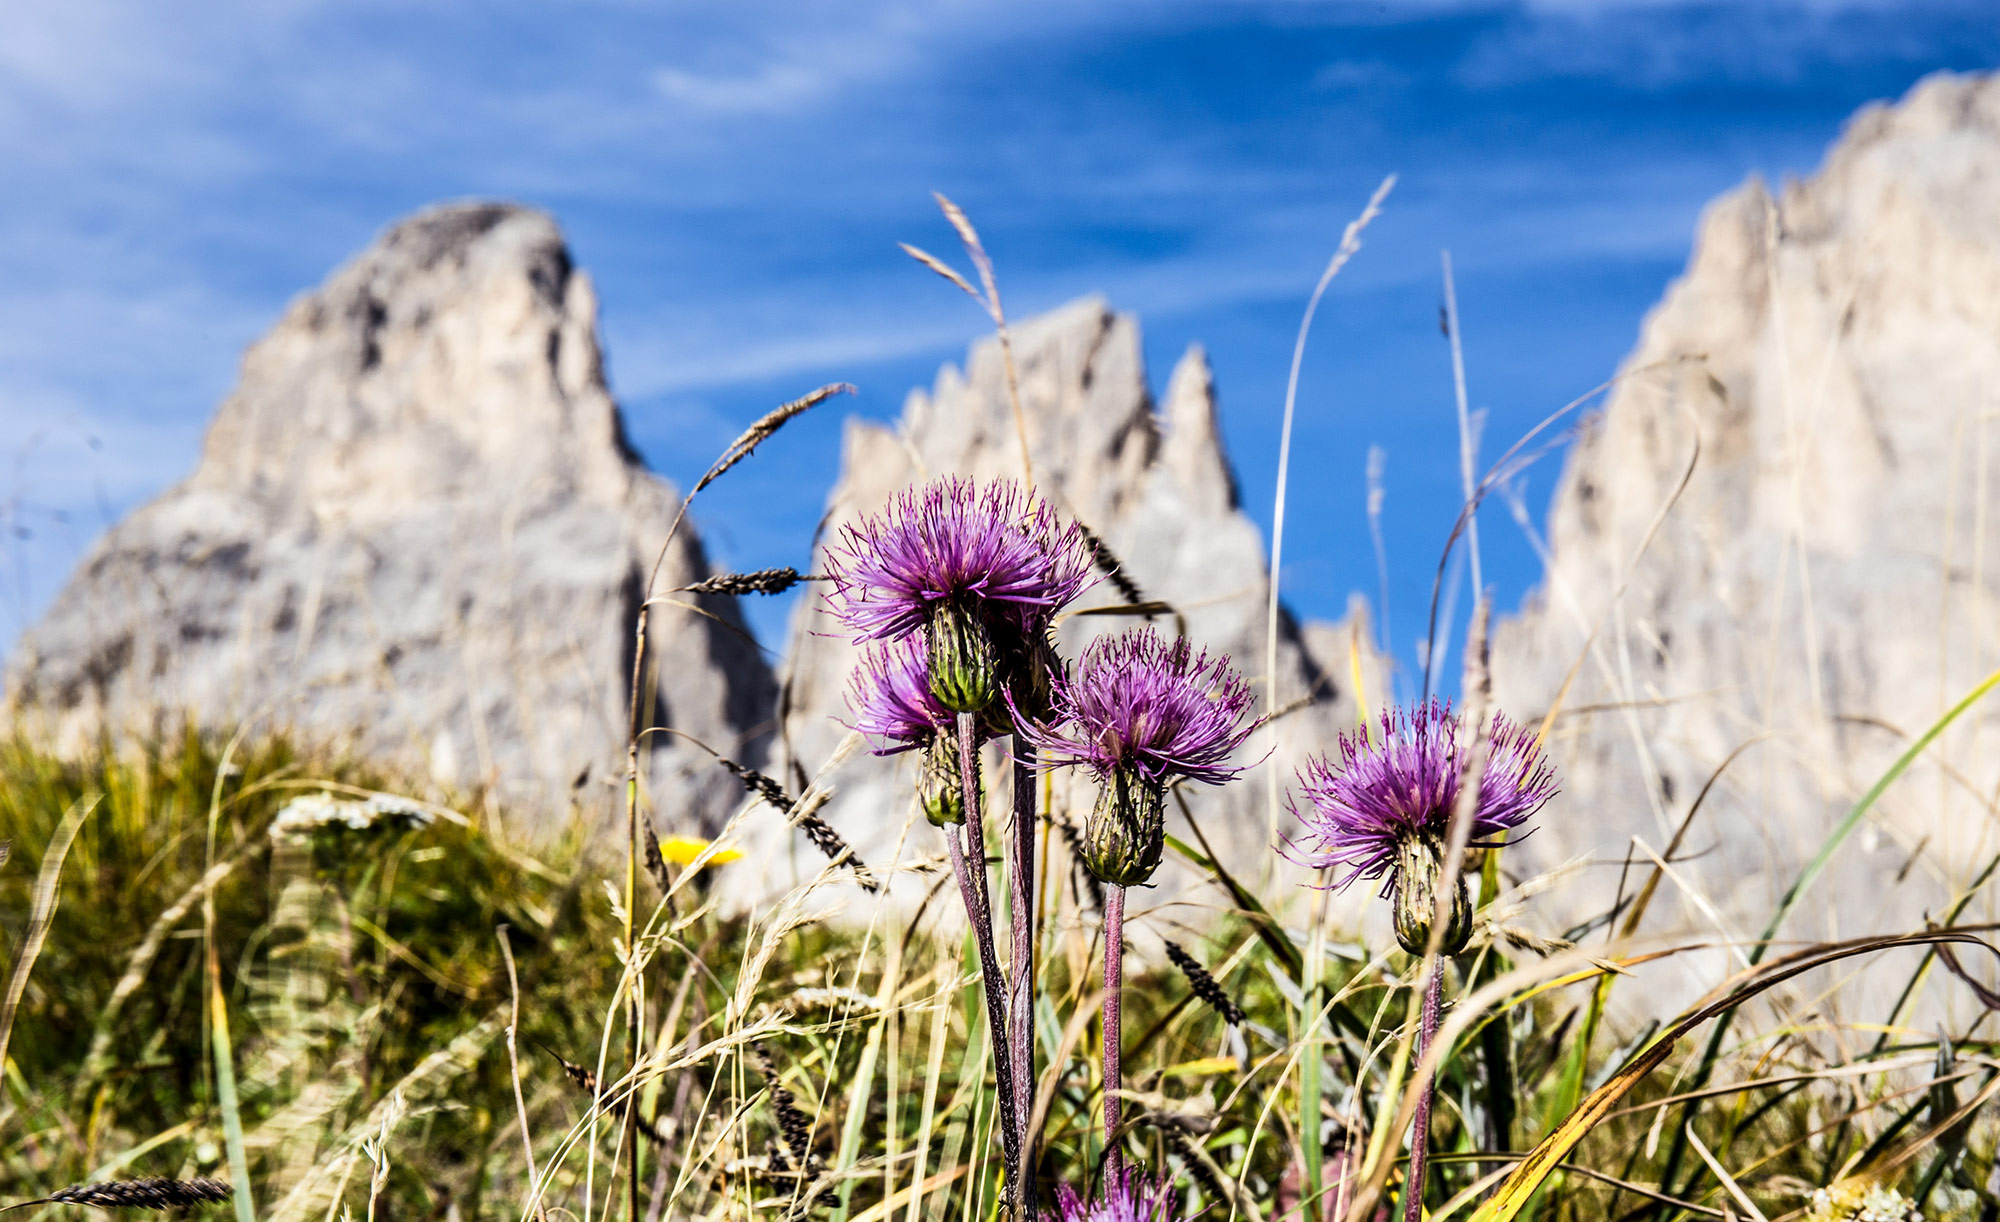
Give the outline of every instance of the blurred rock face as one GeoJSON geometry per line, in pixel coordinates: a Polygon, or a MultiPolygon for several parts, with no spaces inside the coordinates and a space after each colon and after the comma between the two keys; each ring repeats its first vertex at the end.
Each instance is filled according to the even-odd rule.
{"type": "MultiPolygon", "coordinates": [[[[1710,207],[1688,270],[1649,319],[1620,385],[1579,442],[1560,483],[1548,526],[1553,557],[1543,591],[1498,635],[1495,683],[1506,708],[1530,718],[1561,701],[1552,747],[1566,790],[1525,852],[1542,865],[1587,857],[1592,901],[1608,900],[1627,852],[1650,865],[1634,838],[1661,853],[1704,785],[1737,751],[1689,829],[1676,872],[1713,901],[1731,932],[1751,938],[1842,814],[1916,738],[2000,660],[2000,79],[1938,77],[1921,84],[1898,105],[1861,111],[1816,175],[1773,196],[1755,181],[1710,207]]],[[[1790,936],[1814,939],[1917,927],[1971,881],[2000,847],[1993,811],[2000,699],[1962,719],[1883,800],[1786,928],[1790,936]]],[[[1713,933],[1716,923],[1676,885],[1662,889],[1658,920],[1713,933]]]]}
{"type": "MultiPolygon", "coordinates": [[[[1147,599],[1170,602],[1195,644],[1228,654],[1261,691],[1265,665],[1267,579],[1261,533],[1239,507],[1234,474],[1221,444],[1214,385],[1203,352],[1192,348],[1173,371],[1163,405],[1156,406],[1146,380],[1137,323],[1091,298],[1017,326],[1013,338],[1037,492],[1104,539],[1147,599]]],[[[896,429],[856,420],[848,424],[840,479],[830,498],[823,538],[833,538],[841,525],[879,511],[898,489],[947,474],[1021,481],[1021,453],[997,340],[974,344],[964,373],[948,365],[930,392],[912,392],[896,429]]],[[[1349,644],[1356,646],[1372,702],[1383,694],[1365,610],[1358,606],[1347,622],[1300,627],[1281,616],[1276,705],[1302,704],[1278,723],[1277,747],[1265,767],[1289,771],[1306,750],[1324,749],[1356,718],[1349,644]]],[[[782,754],[795,782],[814,776],[848,734],[844,692],[858,655],[816,593],[799,604],[788,658],[782,754]]],[[[916,755],[877,759],[862,753],[827,778],[837,793],[822,813],[872,863],[941,853],[941,845],[920,816],[903,839],[913,808],[916,755]]],[[[1276,862],[1264,770],[1258,769],[1220,791],[1186,786],[1192,809],[1218,854],[1253,878],[1276,862]]],[[[1142,621],[1131,617],[1070,616],[1058,629],[1063,654],[1074,660],[1089,639],[1142,621]]],[[[1087,780],[1059,775],[1053,789],[1054,808],[1080,821],[1094,799],[1087,780]]],[[[808,845],[773,842],[768,859],[791,863],[778,882],[812,875],[824,862],[808,845]]],[[[1005,819],[1008,769],[989,751],[986,774],[992,808],[1005,819]]],[[[1108,580],[1080,597],[1076,609],[1121,604],[1125,598],[1108,580]]],[[[1271,750],[1271,736],[1259,734],[1245,748],[1245,763],[1271,750]]],[[[1169,832],[1189,839],[1188,829],[1170,805],[1169,832]]],[[[1155,620],[1164,633],[1177,630],[1174,614],[1155,620]]],[[[1279,811],[1280,834],[1291,820],[1279,811]]]]}
{"type": "MultiPolygon", "coordinates": [[[[636,460],[602,376],[594,292],[548,216],[519,207],[474,204],[439,208],[408,218],[292,307],[245,356],[240,384],[218,411],[193,475],[110,530],[19,648],[6,680],[13,718],[75,744],[105,729],[150,731],[190,714],[209,728],[285,729],[436,780],[445,790],[484,786],[517,823],[553,829],[577,802],[588,817],[609,816],[622,792],[634,615],[680,496],[636,460]]],[[[754,759],[761,758],[773,688],[770,673],[746,640],[712,621],[670,608],[655,610],[651,646],[658,698],[643,715],[754,759]]],[[[731,781],[671,735],[654,735],[645,754],[657,806],[682,825],[714,820],[735,800],[731,781]]],[[[666,555],[656,590],[683,586],[707,574],[699,542],[685,527],[666,555]]],[[[705,598],[701,605],[731,626],[741,624],[732,600],[705,598]]]]}

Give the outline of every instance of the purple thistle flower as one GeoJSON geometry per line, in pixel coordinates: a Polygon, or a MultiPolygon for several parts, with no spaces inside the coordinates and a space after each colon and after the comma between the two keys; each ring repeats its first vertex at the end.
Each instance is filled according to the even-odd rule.
{"type": "Polygon", "coordinates": [[[1098,881],[1122,887],[1147,883],[1160,863],[1164,846],[1164,800],[1167,786],[1179,777],[1219,785],[1242,772],[1227,761],[1259,723],[1245,721],[1252,699],[1247,683],[1231,668],[1228,657],[1194,652],[1186,639],[1167,640],[1149,626],[1095,641],[1083,655],[1075,677],[1057,682],[1053,692],[1054,724],[1037,724],[1016,710],[1016,736],[1041,752],[1043,767],[1085,766],[1102,786],[1081,838],[1081,859],[1098,881]]]}
{"type": "Polygon", "coordinates": [[[928,652],[919,637],[881,643],[866,650],[851,677],[846,700],[856,719],[849,727],[875,740],[872,752],[882,757],[918,749],[924,753],[916,793],[927,819],[937,825],[962,823],[965,818],[958,759],[958,742],[951,728],[955,716],[934,694],[930,680],[928,652]]]}
{"type": "Polygon", "coordinates": [[[937,735],[951,726],[954,716],[931,691],[927,653],[921,640],[913,637],[883,643],[865,650],[851,678],[846,701],[855,718],[849,727],[875,740],[874,755],[890,755],[929,745],[937,735]]]}
{"type": "Polygon", "coordinates": [[[1179,1222],[1179,1202],[1171,1184],[1165,1178],[1148,1182],[1129,1169],[1121,1175],[1107,1181],[1096,1199],[1086,1200],[1067,1184],[1059,1185],[1057,1190],[1058,1212],[1044,1211],[1044,1222],[1179,1222]]]}
{"type": "Polygon", "coordinates": [[[1149,625],[1093,642],[1084,652],[1075,677],[1054,685],[1054,725],[1034,725],[1017,718],[1023,737],[1044,753],[1045,766],[1086,766],[1103,782],[1126,770],[1158,787],[1180,777],[1220,785],[1243,771],[1227,760],[1259,725],[1243,717],[1254,700],[1247,684],[1232,668],[1228,657],[1195,652],[1184,637],[1168,641],[1149,625]]]}
{"type": "Polygon", "coordinates": [[[1050,505],[1007,481],[979,487],[969,479],[949,478],[902,491],[881,514],[842,530],[840,539],[828,548],[827,566],[832,583],[831,610],[860,642],[908,636],[927,626],[935,610],[947,602],[975,603],[1007,618],[1023,635],[1043,629],[1057,610],[1093,582],[1093,559],[1077,523],[1063,525],[1050,505]]]}
{"type": "MultiPolygon", "coordinates": [[[[1311,841],[1301,863],[1317,868],[1345,868],[1347,873],[1332,884],[1342,890],[1356,880],[1391,876],[1386,888],[1393,887],[1399,851],[1409,842],[1424,837],[1440,843],[1448,832],[1465,761],[1458,740],[1459,721],[1447,703],[1434,700],[1415,708],[1386,710],[1375,734],[1341,735],[1339,765],[1324,757],[1308,761],[1298,778],[1309,809],[1292,808],[1311,841]]],[[[1496,713],[1489,728],[1490,744],[1470,833],[1471,847],[1493,848],[1504,833],[1519,828],[1555,794],[1555,777],[1530,732],[1496,713]]]]}

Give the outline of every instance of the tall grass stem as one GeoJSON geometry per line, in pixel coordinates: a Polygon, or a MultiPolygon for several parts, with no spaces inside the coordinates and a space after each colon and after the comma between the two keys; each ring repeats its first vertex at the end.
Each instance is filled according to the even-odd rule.
{"type": "MultiPolygon", "coordinates": [[[[1393,173],[1384,179],[1360,214],[1344,230],[1342,239],[1311,294],[1296,338],[1288,378],[1282,423],[1275,493],[1266,626],[1265,707],[1268,713],[1280,707],[1276,688],[1278,612],[1280,603],[1280,581],[1288,474],[1298,383],[1306,343],[1318,305],[1332,280],[1359,249],[1361,233],[1380,212],[1381,205],[1397,180],[1393,173]]],[[[1279,768],[1268,769],[1268,833],[1274,842],[1278,831],[1279,768]]],[[[1274,721],[1272,732],[1275,744],[1277,731],[1274,721]]]]}
{"type": "Polygon", "coordinates": [[[1477,443],[1471,423],[1452,260],[1449,250],[1441,251],[1445,321],[1450,348],[1460,446],[1460,466],[1462,491],[1467,507],[1467,540],[1475,598],[1484,592],[1476,511],[1475,467],[1477,443]]]}

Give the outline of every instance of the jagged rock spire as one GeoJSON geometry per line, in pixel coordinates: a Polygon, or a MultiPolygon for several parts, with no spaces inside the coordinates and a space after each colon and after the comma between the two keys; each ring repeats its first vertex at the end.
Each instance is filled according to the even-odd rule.
{"type": "MultiPolygon", "coordinates": [[[[610,809],[622,773],[633,616],[679,496],[635,458],[602,375],[594,291],[546,214],[512,205],[477,203],[428,209],[397,224],[315,291],[299,298],[244,357],[240,382],[216,414],[194,473],[101,538],[10,662],[6,688],[11,716],[76,745],[103,730],[155,732],[186,716],[225,732],[240,723],[285,730],[433,778],[447,791],[483,786],[518,819],[554,827],[576,803],[592,814],[610,809]]],[[[700,598],[721,623],[666,606],[652,617],[657,697],[647,715],[741,756],[760,758],[773,682],[729,598],[700,598]]],[[[672,736],[654,735],[647,751],[658,806],[671,821],[716,819],[734,783],[672,736]]],[[[683,586],[707,573],[699,540],[685,528],[666,556],[659,587],[683,586]]]]}

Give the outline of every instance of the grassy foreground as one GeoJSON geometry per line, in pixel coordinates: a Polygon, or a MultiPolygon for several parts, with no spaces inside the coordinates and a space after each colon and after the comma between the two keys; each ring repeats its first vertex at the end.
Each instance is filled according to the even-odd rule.
{"type": "MultiPolygon", "coordinates": [[[[305,794],[363,798],[385,779],[269,743],[233,751],[194,735],[150,751],[65,763],[19,740],[0,746],[0,921],[9,965],[0,1160],[7,1201],[35,1198],[80,1181],[212,1175],[239,1183],[239,1218],[622,1216],[630,1161],[623,1110],[636,1097],[642,1207],[650,1217],[823,1217],[845,1222],[989,1217],[998,1193],[993,1096],[971,949],[940,925],[941,901],[871,929],[828,929],[785,902],[750,918],[718,916],[705,888],[726,885],[726,863],[642,891],[640,961],[647,1039],[637,1078],[625,1073],[618,899],[572,843],[524,853],[453,812],[380,802],[374,826],[271,833],[276,813],[305,794]]],[[[1759,998],[1739,1010],[1704,1072],[1700,1046],[1715,1017],[1662,1044],[1676,1015],[1630,1032],[1604,1016],[1620,977],[1566,944],[1509,941],[1503,895],[1453,972],[1433,1144],[1432,1218],[1511,1208],[1545,1217],[1822,1215],[1994,1217],[1996,1050],[1989,1039],[1918,1033],[1891,1016],[1837,1030],[1759,998]],[[1547,1176],[1502,1182],[1540,1142],[1547,1176]],[[1660,1185],[1676,1132],[1689,1134],[1677,1179],[1660,1185]]],[[[1278,923],[1220,880],[1213,938],[1128,980],[1125,1055],[1132,1155],[1214,1218],[1341,1217],[1375,1182],[1389,1208],[1400,1174],[1416,963],[1398,951],[1376,956],[1278,923]]],[[[1039,1028],[1042,1183],[1083,1183],[1099,1157],[1094,901],[1051,834],[1039,1028]]],[[[1742,979],[1737,997],[1816,955],[1867,951],[1909,968],[1914,991],[1961,986],[1928,943],[1790,951],[1742,979]]]]}

